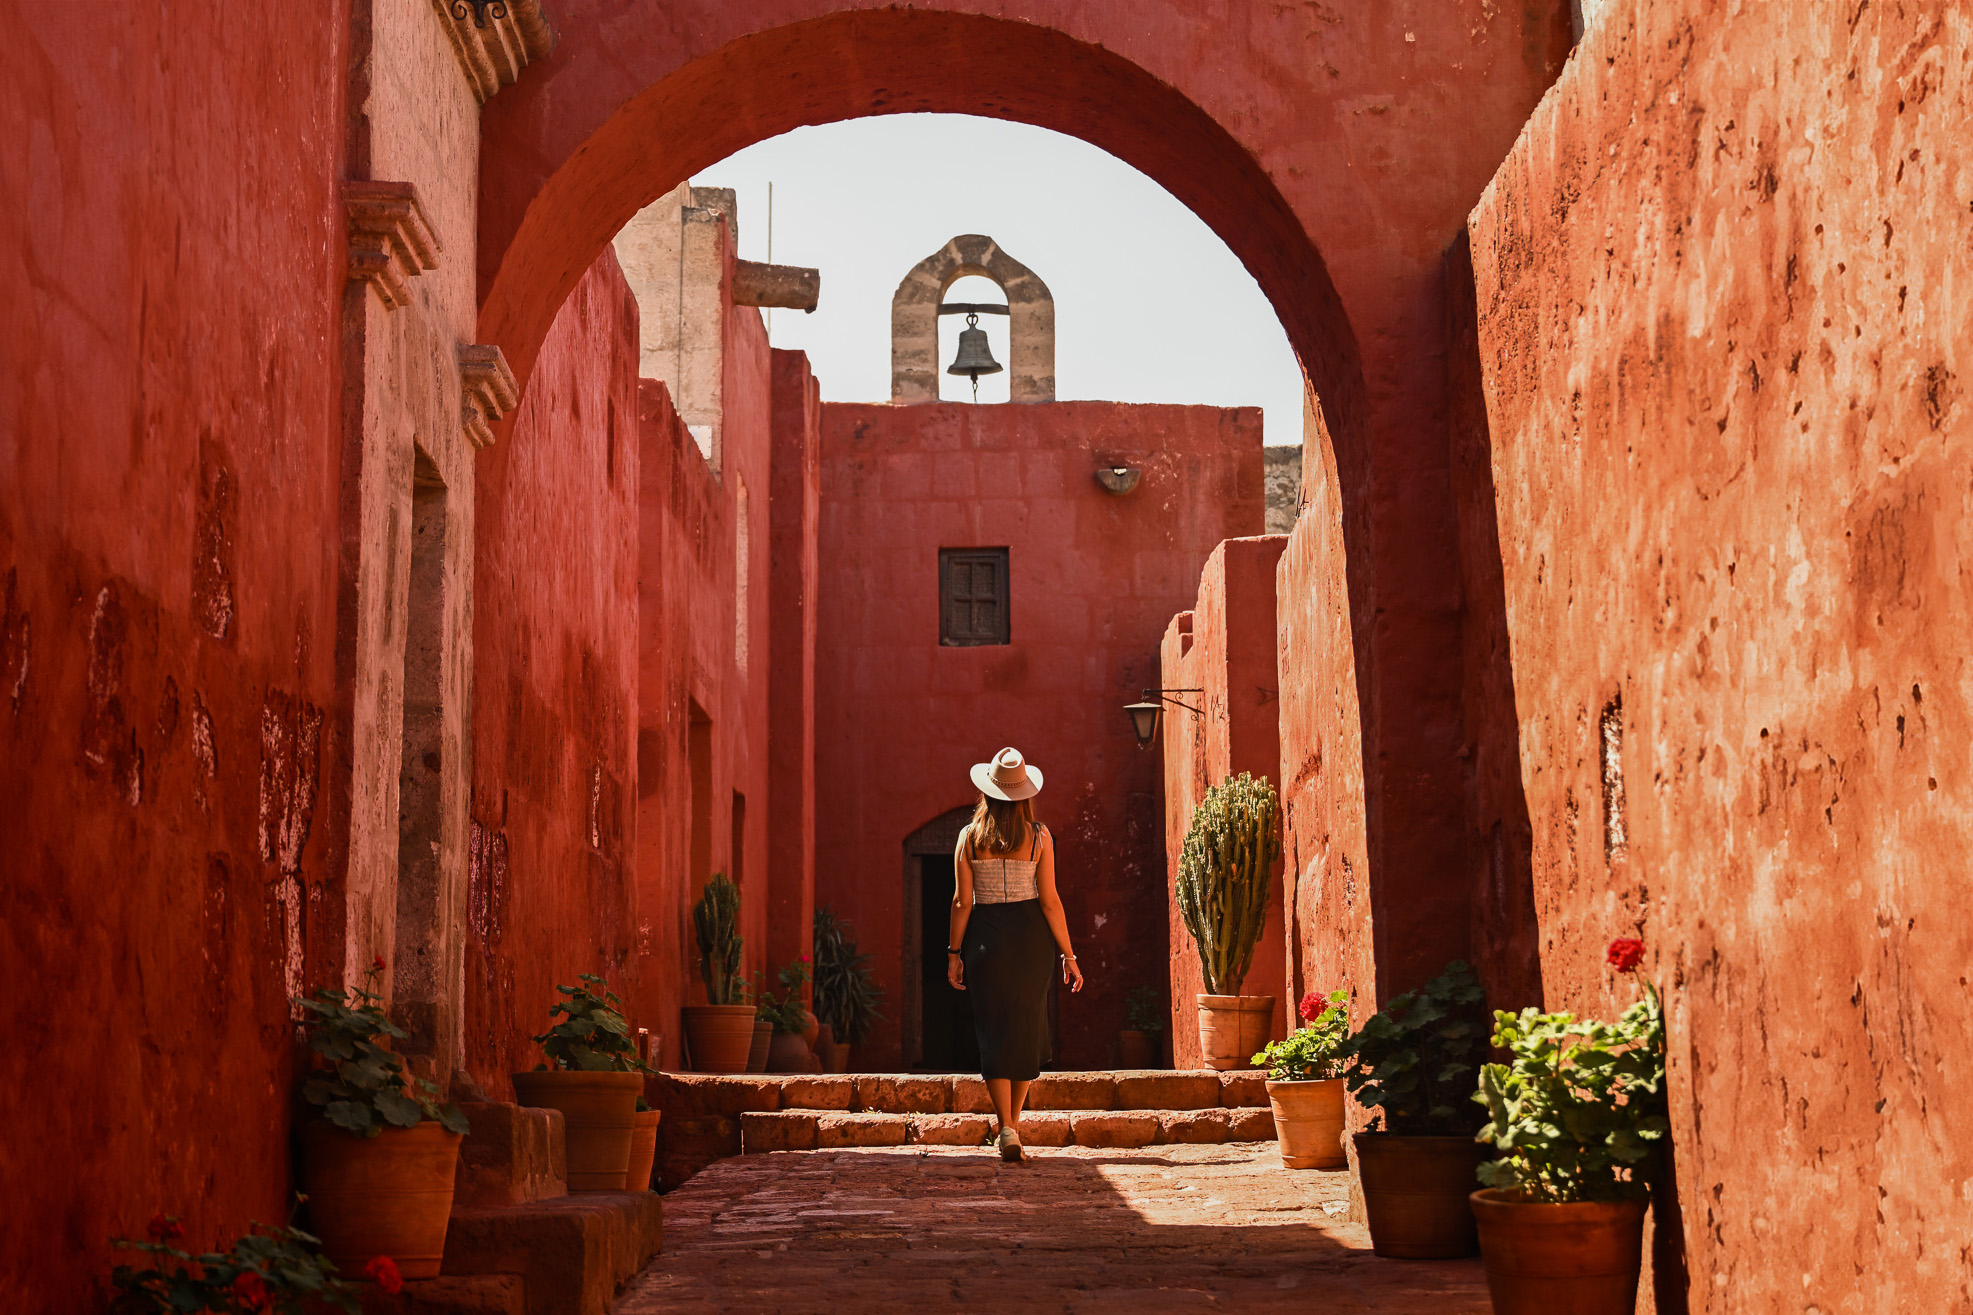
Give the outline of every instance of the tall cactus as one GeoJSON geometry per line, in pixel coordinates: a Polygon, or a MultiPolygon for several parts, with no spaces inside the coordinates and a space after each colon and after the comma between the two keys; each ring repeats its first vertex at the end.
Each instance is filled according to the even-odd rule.
{"type": "Polygon", "coordinates": [[[729,1005],[735,1003],[739,988],[742,942],[738,927],[740,915],[740,894],[736,885],[722,872],[715,874],[707,883],[701,898],[694,906],[693,915],[700,954],[700,971],[706,986],[709,1005],[729,1005]]]}
{"type": "Polygon", "coordinates": [[[1247,971],[1266,917],[1271,865],[1280,854],[1278,795],[1269,781],[1243,773],[1209,789],[1192,814],[1174,887],[1183,918],[1199,952],[1204,983],[1209,994],[1237,995],[1247,971]]]}

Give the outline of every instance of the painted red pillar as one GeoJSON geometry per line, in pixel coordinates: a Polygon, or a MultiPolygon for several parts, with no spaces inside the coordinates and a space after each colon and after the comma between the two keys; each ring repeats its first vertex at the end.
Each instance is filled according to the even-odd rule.
{"type": "Polygon", "coordinates": [[[804,353],[776,349],[772,354],[772,402],[769,495],[769,565],[768,962],[779,965],[811,952],[814,899],[814,713],[819,491],[818,464],[821,411],[819,389],[804,353]]]}

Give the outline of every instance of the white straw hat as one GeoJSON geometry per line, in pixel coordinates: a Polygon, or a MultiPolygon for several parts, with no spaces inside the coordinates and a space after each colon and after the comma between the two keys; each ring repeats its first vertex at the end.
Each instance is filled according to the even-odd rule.
{"type": "Polygon", "coordinates": [[[1041,771],[1026,763],[1019,751],[1010,747],[1000,751],[991,762],[974,765],[970,771],[971,780],[985,795],[1007,801],[1016,801],[1032,798],[1044,785],[1041,771]]]}

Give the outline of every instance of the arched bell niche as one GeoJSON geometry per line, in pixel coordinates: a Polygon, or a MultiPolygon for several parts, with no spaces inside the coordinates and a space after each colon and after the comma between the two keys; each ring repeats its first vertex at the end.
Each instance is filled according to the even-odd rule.
{"type": "Polygon", "coordinates": [[[962,277],[981,276],[993,281],[1006,296],[1009,309],[1009,397],[1013,403],[1054,401],[1055,330],[1052,294],[1040,277],[1000,249],[990,236],[972,234],[958,236],[914,267],[904,278],[894,294],[892,316],[893,404],[939,401],[938,308],[947,290],[962,277]]]}

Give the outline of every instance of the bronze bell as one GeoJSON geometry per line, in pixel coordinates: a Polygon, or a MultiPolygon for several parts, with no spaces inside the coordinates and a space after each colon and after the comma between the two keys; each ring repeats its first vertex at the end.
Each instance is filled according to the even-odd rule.
{"type": "Polygon", "coordinates": [[[991,355],[987,332],[977,327],[978,317],[977,313],[968,313],[966,321],[967,327],[960,332],[955,360],[948,368],[948,374],[968,377],[972,382],[975,400],[977,396],[978,379],[980,375],[1000,372],[1003,368],[991,355]]]}

